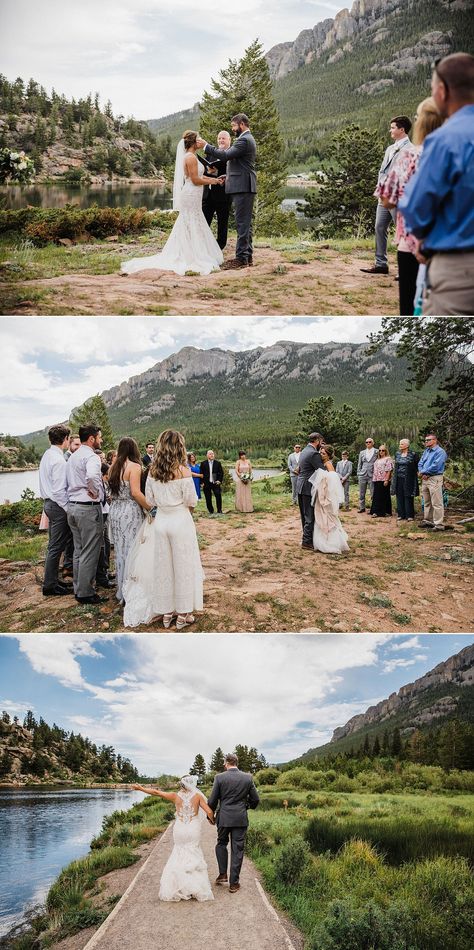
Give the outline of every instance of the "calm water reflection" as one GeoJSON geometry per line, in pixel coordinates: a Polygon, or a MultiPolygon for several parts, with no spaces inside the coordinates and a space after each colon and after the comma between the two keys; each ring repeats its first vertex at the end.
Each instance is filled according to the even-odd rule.
{"type": "Polygon", "coordinates": [[[135,207],[145,207],[149,210],[172,208],[172,190],[164,184],[134,184],[111,183],[102,185],[92,185],[88,187],[70,187],[60,184],[49,185],[11,186],[0,188],[0,202],[2,206],[12,210],[30,206],[59,208],[71,203],[83,208],[96,204],[102,207],[122,207],[128,205],[135,207]]]}
{"type": "Polygon", "coordinates": [[[60,789],[51,787],[30,789],[0,789],[0,832],[1,850],[0,873],[0,938],[21,921],[26,911],[37,904],[43,902],[49,887],[63,867],[73,860],[87,853],[92,838],[100,831],[103,817],[118,809],[124,810],[143,798],[142,794],[124,789],[60,789]]]}

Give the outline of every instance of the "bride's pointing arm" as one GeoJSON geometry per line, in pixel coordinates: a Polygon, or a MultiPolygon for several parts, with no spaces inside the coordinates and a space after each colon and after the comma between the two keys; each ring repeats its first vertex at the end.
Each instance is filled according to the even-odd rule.
{"type": "Polygon", "coordinates": [[[132,787],[135,790],[140,791],[147,795],[152,795],[174,802],[176,801],[176,793],[172,792],[165,792],[159,789],[144,787],[135,783],[132,787]]]}
{"type": "Polygon", "coordinates": [[[201,185],[212,184],[210,185],[222,184],[222,179],[199,174],[199,166],[197,157],[194,155],[186,155],[184,166],[190,179],[194,185],[201,185]]]}

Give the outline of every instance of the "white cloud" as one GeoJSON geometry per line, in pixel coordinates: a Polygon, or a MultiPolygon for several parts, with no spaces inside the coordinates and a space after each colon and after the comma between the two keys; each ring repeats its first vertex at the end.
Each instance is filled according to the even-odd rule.
{"type": "Polygon", "coordinates": [[[88,639],[78,635],[68,636],[61,634],[54,634],[46,636],[25,636],[19,637],[19,649],[28,659],[33,669],[39,673],[53,676],[64,686],[77,689],[88,688],[82,675],[79,658],[84,656],[98,658],[100,654],[88,639]]]}
{"type": "Polygon", "coordinates": [[[416,664],[418,658],[407,659],[403,659],[399,658],[401,659],[388,660],[384,662],[383,669],[383,673],[393,673],[396,669],[407,668],[416,664]]]}
{"type": "Polygon", "coordinates": [[[7,699],[0,699],[0,710],[4,711],[10,714],[11,717],[17,716],[21,721],[29,710],[35,712],[35,707],[33,703],[24,701],[18,701],[7,699]]]}
{"type": "Polygon", "coordinates": [[[420,649],[421,645],[419,636],[414,636],[413,637],[409,637],[394,642],[389,645],[389,650],[393,652],[406,651],[412,649],[420,649]]]}

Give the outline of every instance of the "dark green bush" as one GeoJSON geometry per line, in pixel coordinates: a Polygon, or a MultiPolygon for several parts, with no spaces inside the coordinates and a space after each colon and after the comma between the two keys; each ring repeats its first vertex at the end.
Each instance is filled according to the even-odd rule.
{"type": "Polygon", "coordinates": [[[9,504],[4,504],[0,505],[0,526],[10,524],[35,525],[39,523],[43,507],[43,503],[42,499],[27,499],[22,501],[9,504]]]}
{"type": "Polygon", "coordinates": [[[301,835],[295,835],[291,840],[284,844],[275,863],[275,873],[278,880],[285,885],[294,885],[300,880],[309,862],[309,845],[301,835]]]}
{"type": "Polygon", "coordinates": [[[335,901],[330,904],[327,916],[312,934],[311,950],[420,950],[420,945],[416,943],[412,935],[412,919],[407,910],[400,904],[393,904],[387,908],[382,908],[371,901],[362,907],[357,907],[348,901],[335,901]]]}
{"type": "Polygon", "coordinates": [[[272,848],[272,841],[262,829],[249,826],[246,838],[246,851],[250,854],[253,852],[258,852],[261,854],[266,854],[270,852],[272,848]]]}
{"type": "Polygon", "coordinates": [[[101,207],[94,205],[83,209],[71,203],[62,208],[42,208],[30,207],[18,210],[0,210],[0,233],[15,232],[39,245],[64,239],[76,240],[83,237],[100,239],[114,234],[123,235],[139,232],[151,227],[158,227],[165,231],[170,230],[176,218],[175,214],[158,211],[150,213],[144,208],[135,208],[128,206],[121,208],[101,207]]]}

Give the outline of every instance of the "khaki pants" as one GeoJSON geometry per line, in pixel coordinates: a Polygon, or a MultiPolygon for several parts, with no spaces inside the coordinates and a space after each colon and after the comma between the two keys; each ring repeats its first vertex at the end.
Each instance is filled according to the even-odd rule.
{"type": "Polygon", "coordinates": [[[444,512],[443,495],[442,491],[443,487],[443,475],[434,475],[422,480],[422,494],[424,505],[424,520],[438,526],[443,526],[444,516],[444,512]]]}
{"type": "Polygon", "coordinates": [[[464,253],[436,253],[428,265],[427,274],[427,281],[423,304],[423,315],[440,316],[457,315],[470,316],[474,315],[474,251],[468,251],[464,253]]]}

